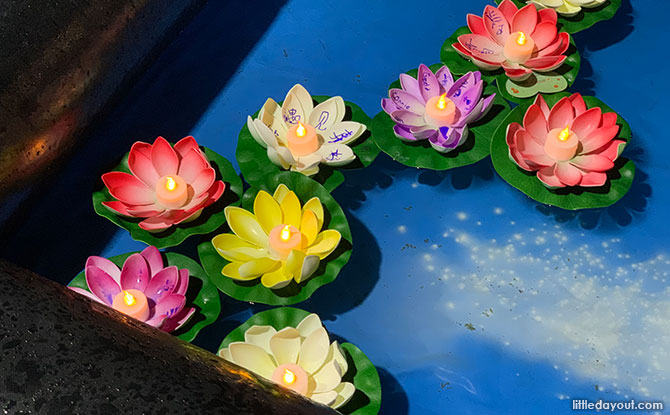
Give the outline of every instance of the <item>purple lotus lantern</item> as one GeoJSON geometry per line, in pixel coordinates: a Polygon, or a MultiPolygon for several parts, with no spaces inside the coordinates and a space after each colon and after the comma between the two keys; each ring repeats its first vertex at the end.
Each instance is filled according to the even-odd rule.
{"type": "Polygon", "coordinates": [[[89,257],[86,263],[85,272],[87,286],[90,292],[82,288],[70,287],[70,289],[91,299],[111,307],[127,315],[167,332],[173,331],[185,324],[194,312],[195,308],[185,308],[186,299],[185,295],[189,284],[189,269],[179,269],[175,266],[165,267],[162,256],[156,247],[150,246],[141,252],[130,255],[120,269],[108,259],[96,256],[89,257]]]}
{"type": "Polygon", "coordinates": [[[389,98],[382,99],[382,107],[396,123],[394,130],[395,135],[402,140],[412,142],[427,139],[433,148],[439,152],[446,153],[456,149],[468,139],[468,125],[482,119],[491,107],[495,94],[482,98],[484,83],[479,72],[470,72],[455,80],[447,66],[443,66],[434,73],[423,63],[418,70],[418,80],[407,74],[400,74],[401,89],[394,88],[389,91],[389,98]]]}

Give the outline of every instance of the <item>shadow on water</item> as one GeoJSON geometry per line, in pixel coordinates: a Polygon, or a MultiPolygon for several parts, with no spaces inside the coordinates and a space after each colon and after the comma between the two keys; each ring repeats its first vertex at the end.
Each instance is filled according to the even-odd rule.
{"type": "Polygon", "coordinates": [[[597,209],[587,209],[579,211],[569,211],[540,204],[536,204],[536,209],[545,215],[553,217],[558,223],[569,223],[574,221],[584,229],[593,229],[600,227],[605,229],[628,226],[632,223],[635,215],[643,213],[646,209],[649,199],[652,195],[652,189],[648,181],[650,176],[643,170],[645,162],[643,147],[639,147],[634,139],[621,156],[635,161],[636,167],[636,172],[630,189],[624,197],[611,206],[597,209]]]}
{"type": "Polygon", "coordinates": [[[573,35],[581,55],[584,58],[584,51],[598,51],[613,45],[623,40],[633,32],[634,28],[633,22],[634,22],[633,8],[630,0],[622,0],[621,5],[614,17],[608,20],[600,21],[590,28],[573,35]]]}
{"type": "Polygon", "coordinates": [[[88,255],[100,252],[119,228],[94,213],[90,196],[99,184],[99,176],[106,168],[113,167],[135,140],[152,141],[159,133],[173,142],[187,134],[197,122],[211,102],[223,88],[275,18],[285,1],[263,1],[263,7],[250,7],[244,2],[208,2],[181,33],[172,41],[134,85],[88,133],[85,142],[56,176],[42,184],[16,211],[0,230],[2,256],[14,262],[46,275],[67,279],[79,272],[88,255]]]}
{"type": "Polygon", "coordinates": [[[595,90],[596,84],[595,79],[597,76],[588,58],[591,52],[600,50],[613,45],[623,40],[634,31],[633,20],[633,10],[630,0],[623,0],[620,8],[612,19],[599,22],[592,27],[581,32],[572,35],[578,48],[581,59],[581,67],[577,78],[570,89],[573,92],[579,92],[583,95],[595,95],[595,90]]]}
{"type": "Polygon", "coordinates": [[[297,306],[316,313],[324,320],[336,319],[336,315],[349,311],[362,303],[370,293],[380,278],[381,250],[375,238],[367,227],[356,217],[346,212],[352,234],[354,246],[350,260],[342,269],[335,281],[316,291],[309,300],[297,306]]]}

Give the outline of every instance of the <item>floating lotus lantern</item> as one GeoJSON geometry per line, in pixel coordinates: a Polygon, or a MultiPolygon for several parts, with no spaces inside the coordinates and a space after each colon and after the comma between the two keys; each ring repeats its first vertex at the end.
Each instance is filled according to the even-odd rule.
{"type": "MultiPolygon", "coordinates": [[[[172,146],[163,137],[158,137],[153,143],[135,142],[127,156],[113,171],[101,175],[106,189],[93,195],[96,212],[131,232],[134,238],[159,247],[175,246],[191,234],[206,233],[215,229],[225,221],[223,214],[211,211],[201,219],[203,212],[221,198],[226,188],[225,179],[233,193],[241,193],[241,181],[228,161],[208,149],[201,150],[194,138],[189,136],[172,146]]],[[[235,195],[231,199],[238,200],[239,196],[235,195]]]]}
{"type": "Polygon", "coordinates": [[[282,307],[254,315],[244,324],[229,334],[222,343],[218,352],[219,356],[285,388],[300,394],[314,401],[331,407],[343,413],[378,413],[381,399],[381,390],[378,375],[373,365],[361,351],[353,345],[348,343],[340,344],[331,340],[318,315],[290,307],[282,307]],[[359,402],[353,402],[355,393],[366,396],[359,402]]]}
{"type": "MultiPolygon", "coordinates": [[[[325,165],[328,172],[325,176],[331,175],[332,168],[355,164],[366,166],[376,157],[378,150],[374,144],[362,137],[366,131],[370,118],[356,105],[346,102],[340,97],[312,97],[302,85],[297,84],[287,92],[285,100],[280,104],[269,97],[256,117],[248,116],[247,121],[247,128],[241,132],[237,152],[237,157],[243,174],[251,183],[262,180],[264,174],[273,174],[281,170],[289,170],[299,172],[307,176],[316,176],[325,165]],[[315,107],[314,99],[321,101],[315,107]],[[266,157],[260,156],[265,151],[266,157]]],[[[336,186],[344,179],[338,173],[336,180],[329,177],[314,177],[330,190],[336,186]]]]}
{"type": "Polygon", "coordinates": [[[186,306],[186,294],[189,284],[189,269],[179,269],[175,266],[165,266],[160,252],[154,247],[147,247],[142,252],[129,255],[121,268],[108,259],[96,256],[88,257],[85,268],[85,277],[87,288],[68,287],[72,290],[93,300],[109,306],[122,313],[168,332],[182,327],[195,312],[195,308],[186,306]]]}
{"type": "Polygon", "coordinates": [[[442,153],[450,152],[464,143],[468,136],[468,124],[476,122],[485,116],[491,107],[495,94],[483,98],[484,83],[479,72],[470,72],[455,81],[447,66],[443,66],[435,73],[423,63],[418,70],[418,80],[406,74],[400,74],[401,89],[393,88],[389,91],[389,98],[382,99],[382,108],[397,123],[392,129],[399,139],[410,142],[427,140],[434,149],[442,153]]]}
{"type": "Polygon", "coordinates": [[[372,125],[373,137],[379,148],[396,160],[408,166],[444,170],[474,163],[488,156],[490,147],[490,138],[498,125],[504,118],[509,108],[508,102],[497,96],[495,87],[483,80],[479,71],[469,72],[459,78],[455,78],[447,66],[440,64],[429,66],[421,64],[419,68],[400,75],[399,80],[393,83],[389,90],[389,98],[383,98],[381,104],[384,111],[375,116],[372,125]]]}
{"type": "Polygon", "coordinates": [[[509,115],[509,125],[500,127],[492,144],[492,155],[494,166],[505,179],[529,195],[543,202],[569,208],[598,207],[612,203],[625,194],[632,181],[634,170],[633,162],[619,163],[620,156],[630,137],[630,129],[620,117],[594,98],[575,94],[562,97],[550,107],[541,95],[536,98],[533,104],[516,109],[509,115]],[[536,181],[528,181],[529,175],[536,176],[536,181]],[[595,188],[601,189],[594,192],[589,191],[595,188]],[[522,118],[522,123],[517,122],[518,118],[522,118]]]}
{"type": "Polygon", "coordinates": [[[498,7],[487,5],[481,17],[470,13],[467,17],[467,28],[458,29],[445,43],[442,53],[442,60],[451,67],[459,69],[457,73],[470,67],[460,63],[458,55],[472,62],[476,68],[484,71],[483,78],[495,77],[501,94],[507,99],[515,101],[534,96],[538,93],[554,93],[563,91],[573,82],[579,69],[580,60],[576,47],[568,54],[571,43],[571,37],[567,32],[559,31],[557,25],[557,13],[552,9],[542,9],[538,11],[532,4],[519,8],[510,0],[503,0],[498,7]]]}
{"type": "Polygon", "coordinates": [[[564,32],[558,33],[556,23],[556,12],[551,9],[537,10],[532,4],[519,9],[511,0],[504,0],[497,8],[489,5],[485,8],[483,17],[469,14],[467,20],[471,33],[458,36],[458,42],[452,45],[456,51],[482,69],[490,71],[502,68],[510,79],[517,81],[524,81],[534,72],[549,72],[561,66],[567,57],[565,53],[570,45],[570,35],[564,32]]]}
{"type": "Polygon", "coordinates": [[[233,233],[220,234],[199,246],[201,262],[215,284],[225,293],[241,300],[275,304],[290,304],[307,298],[319,286],[333,280],[350,255],[351,236],[343,213],[332,197],[322,186],[301,174],[293,172],[285,172],[271,178],[260,188],[251,188],[244,197],[245,207],[227,207],[225,211],[228,225],[233,233]]]}
{"type": "Polygon", "coordinates": [[[293,280],[297,283],[307,280],[318,268],[320,261],[332,253],[339,244],[341,237],[339,231],[332,229],[321,230],[324,222],[324,209],[318,197],[311,198],[303,207],[295,193],[282,184],[278,186],[273,196],[263,190],[257,193],[254,203],[254,214],[240,207],[226,207],[226,217],[233,234],[221,234],[214,237],[212,243],[221,256],[229,262],[221,271],[224,276],[237,280],[246,281],[260,278],[264,287],[276,289],[284,287],[293,280]]]}

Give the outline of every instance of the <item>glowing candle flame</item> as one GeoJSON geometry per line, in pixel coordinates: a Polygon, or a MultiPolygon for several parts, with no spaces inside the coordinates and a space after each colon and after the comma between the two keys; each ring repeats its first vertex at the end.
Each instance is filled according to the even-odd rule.
{"type": "Polygon", "coordinates": [[[559,140],[563,141],[567,141],[570,135],[570,132],[569,127],[565,126],[567,127],[561,131],[558,136],[559,140]]]}
{"type": "Polygon", "coordinates": [[[516,41],[517,44],[522,46],[526,44],[527,41],[525,33],[520,31],[518,34],[516,41]]]}
{"type": "Polygon", "coordinates": [[[298,122],[298,126],[296,130],[296,134],[298,137],[302,137],[305,136],[306,132],[306,130],[302,123],[300,122],[298,122]]]}
{"type": "Polygon", "coordinates": [[[283,382],[289,385],[293,384],[296,380],[296,378],[295,374],[291,371],[287,369],[286,368],[283,377],[283,382]]]}
{"type": "Polygon", "coordinates": [[[280,236],[280,238],[284,241],[288,241],[291,237],[291,232],[290,227],[291,226],[287,225],[282,229],[280,236]]]}
{"type": "Polygon", "coordinates": [[[175,179],[169,176],[167,176],[166,179],[166,189],[170,191],[176,190],[177,184],[175,180],[175,179]]]}
{"type": "Polygon", "coordinates": [[[136,300],[134,296],[129,292],[124,290],[123,292],[124,294],[123,300],[126,305],[131,306],[135,304],[136,302],[136,300]]]}
{"type": "Polygon", "coordinates": [[[445,93],[441,95],[436,104],[436,107],[441,110],[443,110],[446,108],[447,104],[446,91],[445,93]]]}

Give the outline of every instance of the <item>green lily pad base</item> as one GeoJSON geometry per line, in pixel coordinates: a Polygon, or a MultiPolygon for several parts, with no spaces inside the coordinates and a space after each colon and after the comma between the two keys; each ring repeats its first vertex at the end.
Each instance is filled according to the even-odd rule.
{"type": "Polygon", "coordinates": [[[521,99],[533,97],[539,93],[548,94],[561,92],[568,88],[568,83],[564,76],[557,73],[552,73],[542,74],[536,73],[526,80],[518,83],[509,79],[508,78],[505,84],[505,89],[506,93],[516,98],[521,99]]]}
{"type": "MultiPolygon", "coordinates": [[[[344,120],[354,121],[366,125],[367,129],[362,135],[349,145],[356,155],[356,159],[347,165],[336,167],[320,164],[318,173],[310,177],[324,186],[328,191],[332,191],[344,181],[344,176],[340,170],[349,170],[363,168],[369,166],[379,154],[379,150],[372,139],[370,129],[371,119],[358,105],[345,101],[346,113],[344,120]]],[[[277,174],[285,170],[268,159],[266,149],[256,142],[245,123],[239,135],[236,153],[236,157],[242,173],[246,181],[251,184],[264,180],[266,176],[277,174]]],[[[313,96],[314,101],[318,104],[330,98],[329,96],[313,96]]],[[[259,110],[251,117],[257,118],[259,110]]]]}
{"type": "MultiPolygon", "coordinates": [[[[568,210],[606,207],[612,205],[626,194],[632,185],[635,172],[635,167],[632,161],[620,157],[615,164],[615,168],[608,172],[608,181],[604,186],[596,188],[580,187],[569,187],[557,189],[549,189],[538,179],[535,172],[529,172],[518,167],[516,163],[510,159],[508,146],[506,142],[506,134],[508,125],[514,122],[522,124],[524,115],[532,102],[527,102],[520,105],[510,112],[506,119],[499,127],[495,133],[491,145],[491,156],[494,168],[502,178],[511,185],[538,202],[568,210]]],[[[627,122],[619,116],[616,121],[620,128],[618,138],[624,140],[629,143],[631,139],[631,129],[627,122]]],[[[601,101],[594,97],[584,96],[584,100],[588,108],[600,107],[604,113],[614,111],[601,101]]],[[[550,108],[563,97],[571,95],[567,93],[543,96],[550,108]]]]}
{"type": "MultiPolygon", "coordinates": [[[[206,234],[214,231],[225,223],[224,208],[229,205],[239,205],[243,190],[242,181],[231,163],[226,159],[210,149],[201,147],[217,174],[217,180],[222,180],[226,187],[223,194],[218,201],[203,210],[201,215],[195,220],[177,225],[157,233],[152,233],[138,227],[143,218],[133,218],[122,216],[101,204],[102,202],[115,200],[111,195],[106,187],[93,193],[93,206],[96,213],[129,232],[133,239],[161,249],[178,245],[191,235],[206,234]]],[[[119,164],[111,171],[119,171],[129,173],[128,160],[129,153],[127,153],[119,164]]]]}
{"type": "MultiPolygon", "coordinates": [[[[381,385],[379,376],[375,367],[363,352],[351,343],[344,343],[340,345],[348,364],[349,368],[341,380],[353,383],[356,388],[355,394],[347,404],[337,410],[343,414],[362,415],[378,415],[381,405],[381,385]]],[[[221,343],[219,350],[227,347],[233,342],[244,341],[244,334],[246,330],[255,325],[270,325],[278,331],[286,327],[295,327],[310,313],[300,309],[289,307],[281,307],[255,314],[243,324],[228,334],[221,343]]]]}
{"type": "MultiPolygon", "coordinates": [[[[509,104],[498,95],[494,100],[488,114],[476,123],[470,124],[468,137],[464,143],[453,151],[446,153],[441,153],[432,148],[428,140],[409,142],[399,139],[394,133],[393,128],[396,124],[387,113],[383,111],[376,115],[372,123],[373,137],[379,148],[395,160],[407,166],[437,170],[446,170],[476,163],[489,155],[490,147],[490,139],[498,126],[505,118],[510,109],[509,104]]],[[[487,85],[484,90],[483,95],[485,97],[497,92],[493,85],[487,85]]],[[[430,69],[434,72],[441,68],[442,64],[430,65],[430,69]]],[[[418,70],[414,69],[406,73],[416,78],[418,70]]],[[[400,88],[400,81],[395,81],[389,88],[400,88]]]]}
{"type": "Polygon", "coordinates": [[[308,299],[318,288],[335,280],[340,270],[348,261],[351,255],[352,239],[348,223],[345,214],[335,200],[323,186],[308,177],[296,172],[281,172],[276,175],[266,177],[264,181],[255,183],[243,196],[243,208],[253,212],[253,202],[258,191],[265,190],[272,195],[279,184],[285,184],[290,190],[294,191],[303,204],[313,197],[318,197],[323,205],[325,214],[323,229],[334,229],[339,231],[342,237],[339,246],[326,258],[321,261],[317,270],[310,278],[299,284],[293,281],[285,287],[275,290],[266,287],[261,284],[260,278],[247,282],[237,281],[225,276],[221,272],[224,266],[230,263],[218,254],[210,241],[203,242],[198,247],[198,254],[203,267],[214,284],[225,294],[238,300],[273,305],[288,305],[297,303],[308,299]]]}
{"type": "MultiPolygon", "coordinates": [[[[180,269],[189,269],[189,286],[186,295],[186,307],[194,307],[196,311],[185,325],[171,333],[184,341],[191,342],[203,328],[213,323],[219,316],[221,307],[218,291],[200,265],[188,257],[175,253],[161,253],[168,266],[176,266],[180,269]]],[[[81,288],[89,291],[84,270],[74,277],[68,286],[81,288]]],[[[125,253],[108,259],[120,268],[124,262],[132,253],[125,253]]]]}
{"type": "MultiPolygon", "coordinates": [[[[558,14],[557,24],[560,31],[564,31],[570,33],[576,33],[586,29],[592,26],[597,22],[611,19],[617,12],[621,5],[621,0],[608,0],[599,6],[594,8],[582,8],[580,12],[573,16],[564,16],[558,14]]],[[[519,9],[527,4],[523,0],[512,0],[519,9]]],[[[503,0],[494,0],[499,4],[503,0]]]]}

